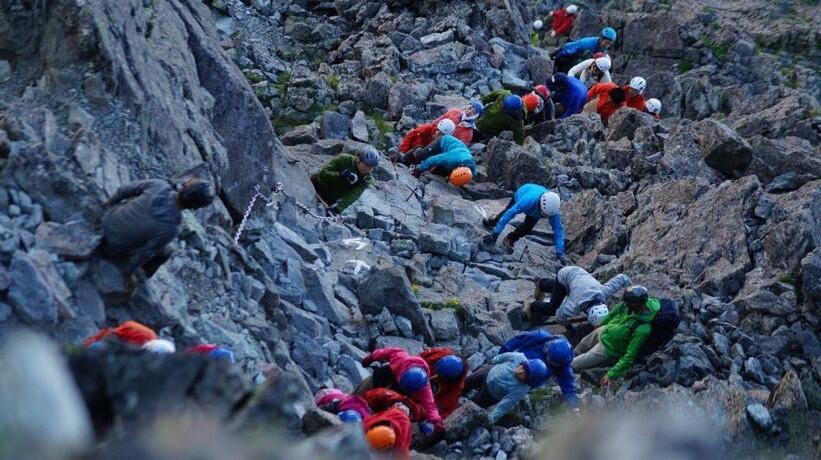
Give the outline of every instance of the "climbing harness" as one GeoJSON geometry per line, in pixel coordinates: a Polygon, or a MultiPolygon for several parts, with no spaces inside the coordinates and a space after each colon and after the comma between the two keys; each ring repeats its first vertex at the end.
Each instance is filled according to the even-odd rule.
{"type": "MultiPolygon", "coordinates": [[[[260,199],[266,203],[266,207],[274,206],[276,202],[272,196],[282,192],[284,188],[282,182],[276,182],[270,191],[270,196],[262,192],[259,183],[255,187],[255,192],[246,208],[241,221],[234,237],[234,243],[239,245],[239,240],[249,217],[257,200],[260,199]]],[[[295,200],[294,201],[295,206],[303,213],[320,220],[335,222],[341,222],[341,216],[337,215],[333,216],[321,216],[314,213],[311,209],[295,200]]],[[[319,198],[325,208],[330,209],[327,204],[321,198],[319,198]]]]}

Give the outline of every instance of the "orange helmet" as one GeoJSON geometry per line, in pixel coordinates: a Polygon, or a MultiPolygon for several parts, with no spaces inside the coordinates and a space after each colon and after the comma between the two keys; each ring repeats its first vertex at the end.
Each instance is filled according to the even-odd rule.
{"type": "Polygon", "coordinates": [[[543,108],[543,101],[536,93],[532,92],[522,97],[522,100],[528,112],[536,113],[540,113],[543,108]]]}
{"type": "Polygon", "coordinates": [[[470,168],[464,166],[455,168],[451,173],[449,177],[449,182],[458,187],[464,186],[472,180],[473,174],[470,168]]]}
{"type": "Polygon", "coordinates": [[[369,444],[373,449],[378,451],[390,449],[396,444],[396,433],[392,428],[382,425],[372,427],[366,434],[366,438],[369,444]]]}
{"type": "Polygon", "coordinates": [[[534,92],[541,96],[544,99],[548,99],[550,96],[550,92],[548,88],[544,85],[537,85],[534,90],[534,92]]]}

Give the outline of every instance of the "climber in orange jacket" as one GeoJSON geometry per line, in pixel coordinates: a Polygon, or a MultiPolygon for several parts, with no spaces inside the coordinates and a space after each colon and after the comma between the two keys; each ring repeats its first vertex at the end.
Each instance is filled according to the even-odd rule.
{"type": "Polygon", "coordinates": [[[591,113],[598,113],[605,124],[611,115],[617,110],[625,105],[625,91],[615,83],[610,82],[608,83],[599,83],[592,86],[588,92],[588,102],[581,111],[591,113]]]}
{"type": "Polygon", "coordinates": [[[453,122],[454,128],[451,135],[463,142],[466,146],[470,146],[475,128],[475,121],[482,113],[484,109],[484,105],[479,101],[474,101],[463,109],[455,108],[450,110],[430,123],[423,124],[413,129],[405,136],[400,145],[399,152],[406,153],[413,149],[421,147],[425,147],[434,141],[440,121],[447,119],[453,122]]]}
{"type": "Polygon", "coordinates": [[[366,439],[372,449],[381,453],[392,454],[399,458],[408,459],[412,437],[412,430],[410,420],[407,414],[399,408],[392,408],[383,412],[366,417],[362,423],[366,439]]]}
{"type": "Polygon", "coordinates": [[[465,360],[448,347],[434,348],[423,351],[419,356],[425,360],[432,372],[430,382],[436,404],[440,414],[444,418],[450,415],[458,406],[458,402],[463,390],[468,370],[468,366],[465,360]]]}

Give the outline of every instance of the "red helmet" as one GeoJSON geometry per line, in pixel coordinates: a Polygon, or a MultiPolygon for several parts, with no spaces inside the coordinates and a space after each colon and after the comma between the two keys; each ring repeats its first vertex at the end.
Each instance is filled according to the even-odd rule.
{"type": "Polygon", "coordinates": [[[543,108],[544,103],[542,99],[534,93],[530,93],[522,97],[522,100],[528,112],[535,113],[539,113],[543,108]]]}
{"type": "Polygon", "coordinates": [[[550,92],[548,88],[544,85],[537,85],[534,90],[534,92],[541,96],[544,99],[548,99],[550,96],[550,92]]]}

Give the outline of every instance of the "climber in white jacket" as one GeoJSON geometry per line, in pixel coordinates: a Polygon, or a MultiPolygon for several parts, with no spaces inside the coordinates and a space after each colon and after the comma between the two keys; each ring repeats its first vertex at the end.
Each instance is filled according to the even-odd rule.
{"type": "Polygon", "coordinates": [[[525,316],[532,321],[546,319],[555,314],[557,322],[565,325],[569,324],[571,319],[582,313],[586,313],[588,321],[592,326],[597,327],[609,311],[606,302],[619,290],[631,284],[630,278],[624,274],[617,274],[603,285],[583,268],[576,266],[566,266],[560,270],[555,277],[543,278],[539,279],[536,284],[536,300],[524,309],[525,316]],[[551,296],[549,301],[542,300],[547,292],[551,296]]]}
{"type": "Polygon", "coordinates": [[[610,76],[611,60],[609,56],[603,55],[601,56],[584,60],[574,66],[568,71],[567,75],[577,78],[588,88],[597,83],[608,82],[612,81],[610,76]]]}

